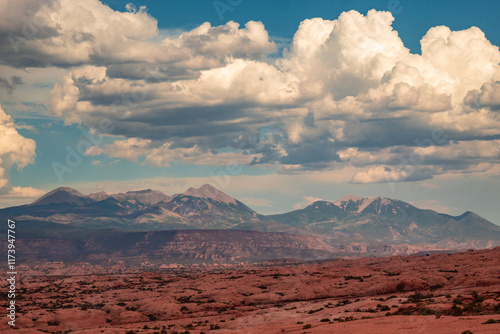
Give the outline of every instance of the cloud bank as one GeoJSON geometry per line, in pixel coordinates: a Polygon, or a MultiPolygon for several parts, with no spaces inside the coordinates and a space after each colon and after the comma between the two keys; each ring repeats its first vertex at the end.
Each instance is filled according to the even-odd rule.
{"type": "Polygon", "coordinates": [[[10,116],[5,113],[0,105],[0,194],[4,195],[8,195],[16,197],[36,197],[45,192],[29,187],[11,187],[9,175],[12,167],[16,166],[18,170],[22,170],[26,166],[34,162],[36,144],[33,140],[23,137],[17,132],[15,124],[10,116]]]}
{"type": "Polygon", "coordinates": [[[105,155],[136,161],[140,158],[155,166],[167,166],[173,161],[210,165],[243,164],[276,168],[279,173],[340,170],[348,167],[356,170],[348,181],[355,183],[393,182],[421,180],[448,173],[482,173],[498,176],[500,157],[500,52],[498,46],[492,45],[481,30],[475,27],[455,32],[444,26],[432,27],[421,39],[421,54],[412,54],[392,26],[394,18],[391,13],[371,10],[365,15],[354,11],[344,12],[335,20],[316,18],[303,21],[298,28],[291,44],[281,55],[276,55],[276,47],[262,23],[251,21],[242,26],[232,21],[217,27],[205,23],[174,38],[170,37],[159,40],[156,20],[142,7],[138,10],[129,5],[126,12],[114,11],[97,0],[78,2],[66,0],[39,2],[26,0],[2,5],[0,11],[0,58],[2,63],[12,67],[55,66],[72,68],[71,72],[59,80],[50,94],[51,112],[69,123],[82,124],[96,128],[103,119],[110,119],[113,125],[112,136],[122,137],[110,145],[88,149],[87,155],[105,155]],[[31,13],[31,21],[39,23],[35,32],[26,37],[23,21],[4,17],[8,13],[31,13]]]}

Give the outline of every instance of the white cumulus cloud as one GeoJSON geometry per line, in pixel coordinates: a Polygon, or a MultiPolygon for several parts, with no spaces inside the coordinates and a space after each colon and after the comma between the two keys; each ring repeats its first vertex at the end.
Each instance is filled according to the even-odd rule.
{"type": "MultiPolygon", "coordinates": [[[[125,12],[115,11],[97,0],[75,1],[61,0],[35,6],[30,0],[4,5],[12,13],[28,13],[37,18],[49,14],[37,33],[19,44],[16,58],[10,48],[0,48],[1,63],[12,67],[35,66],[71,67],[70,71],[56,83],[50,95],[50,109],[53,114],[65,119],[66,124],[74,123],[96,128],[103,119],[109,119],[113,126],[112,135],[122,139],[103,147],[89,149],[88,155],[106,154],[111,157],[136,161],[143,156],[145,162],[157,166],[168,166],[172,160],[186,163],[221,165],[231,163],[273,166],[283,173],[356,169],[348,181],[359,183],[419,180],[450,172],[497,171],[498,156],[484,151],[495,152],[500,131],[499,108],[500,52],[477,26],[455,32],[444,26],[433,27],[421,38],[422,54],[412,54],[392,25],[394,18],[390,12],[371,10],[364,15],[356,11],[343,12],[337,19],[310,18],[300,24],[291,43],[281,55],[275,56],[276,46],[262,23],[251,21],[243,25],[232,21],[217,27],[207,23],[173,36],[159,37],[157,22],[143,7],[128,6],[125,12]],[[417,143],[430,139],[436,130],[444,132],[447,140],[423,146],[417,143]],[[424,156],[423,162],[404,163],[416,155],[424,156]]],[[[6,17],[0,25],[0,46],[8,45],[8,34],[22,34],[22,25],[6,17]]]]}
{"type": "Polygon", "coordinates": [[[18,170],[22,170],[26,166],[34,162],[36,143],[31,139],[26,138],[22,136],[17,132],[15,124],[10,116],[5,113],[0,105],[0,194],[21,197],[31,197],[38,196],[41,191],[30,187],[25,188],[19,187],[11,187],[9,175],[12,167],[16,166],[18,170]]]}

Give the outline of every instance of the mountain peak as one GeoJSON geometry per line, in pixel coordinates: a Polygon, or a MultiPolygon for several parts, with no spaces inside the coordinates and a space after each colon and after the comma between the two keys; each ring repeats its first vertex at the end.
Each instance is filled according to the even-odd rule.
{"type": "Polygon", "coordinates": [[[367,199],[368,198],[353,196],[355,195],[347,195],[340,199],[340,202],[345,202],[354,201],[354,202],[367,199]]]}
{"type": "Polygon", "coordinates": [[[183,195],[195,197],[211,199],[228,204],[237,204],[236,200],[232,197],[226,194],[209,184],[206,184],[197,189],[193,188],[189,188],[188,190],[183,193],[183,195]]]}
{"type": "Polygon", "coordinates": [[[72,194],[72,195],[85,196],[84,194],[73,188],[69,187],[59,187],[48,193],[62,192],[66,192],[72,194]]]}
{"type": "Polygon", "coordinates": [[[88,203],[92,201],[91,198],[72,188],[68,187],[59,187],[49,192],[32,203],[34,205],[60,204],[63,203],[78,205],[83,205],[88,203]]]}
{"type": "Polygon", "coordinates": [[[331,202],[340,208],[345,211],[361,213],[374,202],[378,205],[387,205],[391,203],[391,200],[381,196],[368,198],[354,196],[352,195],[348,195],[337,201],[331,202]]]}
{"type": "Polygon", "coordinates": [[[93,199],[97,201],[101,201],[110,197],[106,192],[102,191],[99,192],[90,194],[88,196],[93,199]]]}
{"type": "Polygon", "coordinates": [[[131,201],[135,203],[140,202],[149,205],[153,205],[163,201],[167,200],[171,197],[167,195],[160,191],[149,189],[144,190],[128,191],[125,193],[117,193],[110,196],[119,201],[131,201]]]}

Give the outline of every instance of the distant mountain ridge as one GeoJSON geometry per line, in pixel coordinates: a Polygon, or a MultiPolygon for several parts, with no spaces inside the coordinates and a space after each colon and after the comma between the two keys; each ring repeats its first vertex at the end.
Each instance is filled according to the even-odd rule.
{"type": "Polygon", "coordinates": [[[316,201],[305,208],[282,214],[267,216],[272,220],[317,234],[321,234],[333,238],[343,238],[352,242],[387,243],[426,243],[437,244],[451,239],[459,243],[469,240],[500,240],[500,227],[471,212],[467,212],[455,217],[430,210],[416,208],[408,203],[401,201],[382,197],[362,198],[351,196],[347,196],[336,202],[316,201]]]}
{"type": "Polygon", "coordinates": [[[337,201],[317,201],[301,209],[281,214],[267,215],[259,214],[241,202],[210,185],[204,185],[197,189],[191,188],[180,194],[170,195],[151,189],[112,194],[102,192],[86,195],[72,188],[62,187],[49,192],[31,204],[0,210],[0,217],[32,222],[48,222],[90,229],[114,229],[125,231],[198,230],[245,230],[261,232],[283,232],[316,237],[338,250],[348,251],[392,253],[399,252],[407,253],[422,250],[478,248],[500,246],[500,227],[469,211],[456,217],[430,210],[420,209],[406,202],[382,197],[363,198],[349,195],[337,201]]]}
{"type": "Polygon", "coordinates": [[[160,230],[189,229],[227,229],[245,222],[262,222],[265,218],[254,211],[244,204],[210,185],[204,185],[197,189],[191,188],[183,193],[170,196],[152,189],[113,194],[102,192],[86,195],[74,189],[66,187],[61,187],[49,192],[30,204],[0,210],[0,216],[6,216],[24,219],[34,219],[89,228],[117,228],[121,230],[160,230]]]}

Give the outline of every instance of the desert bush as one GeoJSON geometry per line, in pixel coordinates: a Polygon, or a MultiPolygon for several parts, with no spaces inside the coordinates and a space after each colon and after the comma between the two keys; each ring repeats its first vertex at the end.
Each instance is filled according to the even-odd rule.
{"type": "Polygon", "coordinates": [[[484,300],[485,299],[484,296],[480,295],[479,295],[477,291],[473,291],[472,293],[472,297],[473,297],[475,302],[480,303],[482,303],[484,300]]]}
{"type": "Polygon", "coordinates": [[[463,309],[455,304],[454,304],[451,309],[452,315],[455,316],[459,316],[463,315],[463,309]]]}
{"type": "Polygon", "coordinates": [[[306,324],[304,325],[303,325],[302,329],[308,329],[312,327],[312,325],[310,324],[306,324]]]}
{"type": "Polygon", "coordinates": [[[308,314],[312,314],[320,311],[324,309],[323,308],[320,308],[316,309],[308,311],[308,314]]]}
{"type": "Polygon", "coordinates": [[[500,313],[500,303],[499,303],[495,305],[494,308],[494,312],[496,313],[500,313]]]}
{"type": "Polygon", "coordinates": [[[380,308],[380,311],[389,311],[390,309],[390,307],[386,305],[382,305],[378,304],[377,307],[378,308],[380,308]]]}
{"type": "Polygon", "coordinates": [[[408,302],[416,303],[420,302],[425,299],[429,299],[433,297],[434,296],[433,294],[423,295],[422,293],[418,292],[415,293],[407,297],[408,298],[408,302]]]}
{"type": "Polygon", "coordinates": [[[423,307],[419,309],[419,313],[422,315],[432,315],[437,313],[433,310],[428,308],[423,307]]]}
{"type": "Polygon", "coordinates": [[[335,305],[338,306],[343,306],[353,303],[349,300],[347,299],[345,300],[340,301],[335,305]]]}

